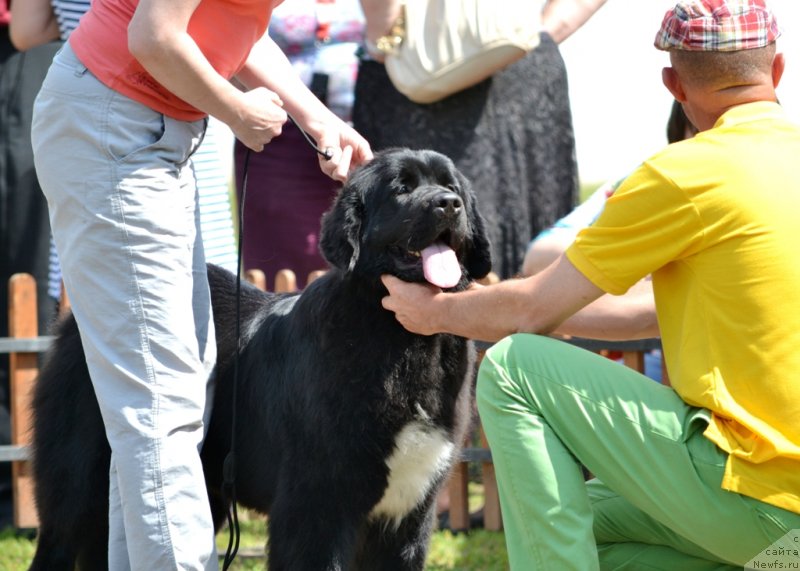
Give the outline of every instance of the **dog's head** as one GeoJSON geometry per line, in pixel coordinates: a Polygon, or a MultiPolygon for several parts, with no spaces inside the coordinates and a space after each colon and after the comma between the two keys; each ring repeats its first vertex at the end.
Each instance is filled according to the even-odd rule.
{"type": "Polygon", "coordinates": [[[445,155],[429,150],[389,149],[376,154],[373,160],[352,173],[330,210],[323,216],[320,243],[321,252],[332,266],[376,281],[381,274],[392,274],[406,281],[428,281],[446,289],[486,276],[491,268],[490,249],[482,218],[477,209],[475,196],[468,181],[445,155]]]}

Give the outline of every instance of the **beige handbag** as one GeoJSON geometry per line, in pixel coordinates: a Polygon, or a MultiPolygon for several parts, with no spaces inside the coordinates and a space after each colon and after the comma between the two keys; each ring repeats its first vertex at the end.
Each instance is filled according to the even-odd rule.
{"type": "Polygon", "coordinates": [[[390,33],[377,42],[378,49],[386,54],[385,63],[388,74],[396,88],[410,99],[418,103],[431,103],[480,82],[523,56],[539,44],[541,3],[531,0],[406,0],[401,12],[390,33]]]}

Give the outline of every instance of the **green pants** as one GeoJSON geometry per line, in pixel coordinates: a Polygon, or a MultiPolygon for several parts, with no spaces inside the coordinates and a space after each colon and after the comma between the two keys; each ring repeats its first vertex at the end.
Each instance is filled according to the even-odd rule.
{"type": "Polygon", "coordinates": [[[513,335],[489,349],[480,367],[477,391],[478,409],[491,449],[497,475],[510,564],[513,570],[591,571],[596,569],[685,571],[740,568],[761,551],[800,526],[800,515],[720,488],[727,455],[702,435],[711,413],[688,405],[673,391],[624,366],[558,340],[532,335],[513,335]],[[597,477],[585,483],[581,463],[597,477]]]}

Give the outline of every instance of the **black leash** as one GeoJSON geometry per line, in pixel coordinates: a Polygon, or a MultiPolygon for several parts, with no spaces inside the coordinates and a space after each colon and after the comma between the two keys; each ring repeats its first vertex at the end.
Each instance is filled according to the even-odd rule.
{"type": "Polygon", "coordinates": [[[308,143],[312,148],[315,152],[323,157],[327,160],[331,160],[333,156],[333,150],[331,147],[327,147],[323,150],[319,149],[316,142],[309,134],[298,125],[294,118],[289,115],[289,119],[291,120],[300,131],[308,143]]]}
{"type": "MultiPolygon", "coordinates": [[[[236,431],[237,390],[239,374],[239,361],[241,338],[240,332],[241,326],[241,290],[244,224],[244,207],[251,150],[247,147],[244,161],[240,194],[238,198],[238,241],[237,250],[236,313],[235,328],[236,352],[234,357],[233,372],[231,434],[230,447],[223,464],[223,501],[229,505],[227,516],[229,531],[229,540],[223,563],[222,571],[227,571],[235,558],[239,548],[240,540],[240,532],[236,496],[235,435],[236,431]]],[[[295,124],[314,151],[329,161],[332,157],[332,149],[327,148],[323,151],[319,149],[316,143],[297,123],[290,115],[290,120],[295,124]]]]}
{"type": "Polygon", "coordinates": [[[240,194],[238,198],[238,228],[236,298],[236,313],[235,328],[236,350],[233,366],[231,433],[230,447],[223,464],[223,501],[229,505],[227,516],[229,531],[229,540],[223,564],[223,571],[227,570],[232,563],[238,551],[240,538],[235,482],[236,477],[235,460],[237,393],[239,367],[241,311],[240,307],[241,295],[241,278],[243,250],[244,219],[243,214],[251,150],[248,148],[245,155],[240,194]]]}

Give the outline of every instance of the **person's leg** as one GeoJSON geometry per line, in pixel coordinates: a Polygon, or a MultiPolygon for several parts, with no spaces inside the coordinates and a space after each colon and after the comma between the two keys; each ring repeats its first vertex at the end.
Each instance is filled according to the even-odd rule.
{"type": "Polygon", "coordinates": [[[115,455],[112,451],[109,470],[109,498],[108,559],[109,569],[119,568],[123,571],[130,570],[130,563],[127,556],[128,548],[125,535],[123,506],[119,488],[118,472],[116,465],[115,455]]]}
{"type": "Polygon", "coordinates": [[[622,486],[616,486],[629,498],[612,491],[606,483],[596,479],[589,482],[587,487],[594,514],[594,529],[602,569],[649,569],[703,571],[707,570],[738,569],[756,556],[764,556],[763,550],[778,542],[792,530],[800,530],[800,515],[754,499],[724,490],[720,487],[728,455],[703,435],[706,425],[704,410],[694,416],[684,444],[695,471],[677,471],[664,475],[663,485],[653,487],[653,503],[658,507],[644,512],[634,495],[627,494],[622,486]],[[671,511],[685,509],[682,517],[675,518],[671,511]],[[720,563],[720,559],[734,562],[734,565],[720,563]]]}
{"type": "Polygon", "coordinates": [[[78,325],[113,456],[110,508],[110,569],[217,569],[212,521],[198,451],[202,441],[208,376],[216,354],[207,277],[202,261],[202,249],[198,250],[196,190],[188,159],[202,136],[203,122],[189,123],[171,120],[105,88],[77,60],[67,47],[58,59],[39,97],[33,130],[37,169],[50,205],[52,226],[66,286],[78,325]]]}
{"type": "Polygon", "coordinates": [[[594,514],[594,529],[601,569],[625,570],[652,569],[691,571],[733,570],[742,568],[717,561],[715,556],[635,506],[626,498],[612,491],[601,481],[594,479],[586,484],[594,514]]]}
{"type": "Polygon", "coordinates": [[[622,542],[655,543],[703,561],[741,565],[780,536],[780,528],[767,528],[759,514],[767,511],[780,520],[787,530],[800,525],[800,516],[720,489],[724,454],[701,435],[708,412],[687,406],[673,390],[657,384],[630,369],[557,340],[530,335],[516,335],[502,341],[488,351],[481,365],[478,383],[478,405],[497,471],[510,560],[514,569],[600,569],[595,540],[603,545],[622,542]],[[626,499],[636,510],[615,512],[596,499],[592,505],[580,468],[581,462],[609,489],[626,499]]]}
{"type": "MultiPolygon", "coordinates": [[[[480,417],[491,451],[496,472],[510,566],[515,570],[526,571],[552,569],[587,571],[599,568],[592,530],[591,506],[584,490],[584,478],[580,464],[545,419],[539,394],[546,392],[529,384],[529,378],[539,380],[553,376],[558,372],[557,362],[551,364],[551,375],[519,370],[518,365],[507,362],[523,350],[516,350],[522,341],[534,360],[545,351],[533,350],[533,346],[549,342],[545,338],[514,336],[500,342],[486,352],[480,366],[476,395],[480,417]]],[[[570,406],[571,390],[565,387],[563,399],[551,393],[544,396],[563,410],[570,406]]]]}

